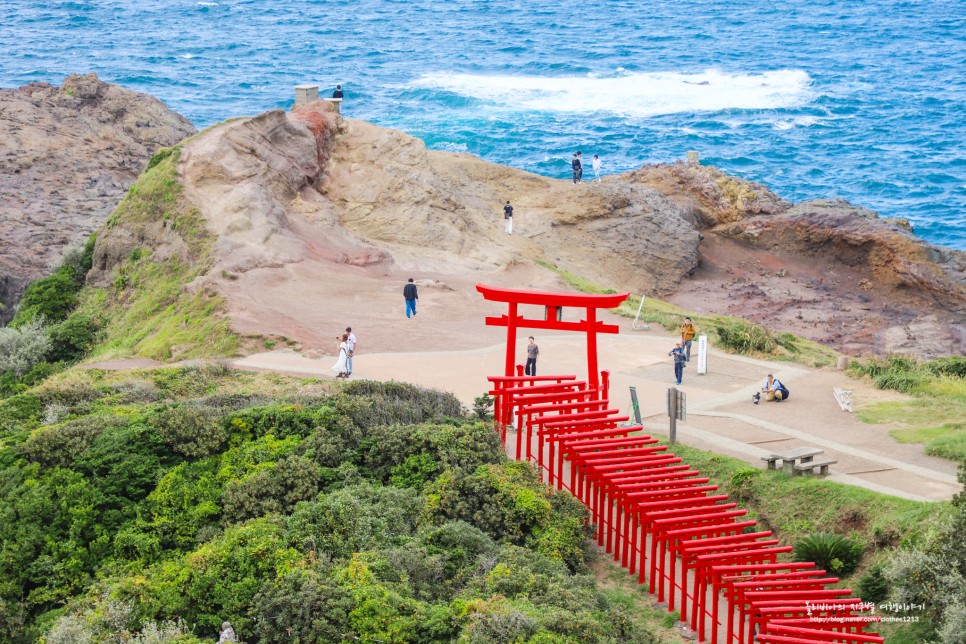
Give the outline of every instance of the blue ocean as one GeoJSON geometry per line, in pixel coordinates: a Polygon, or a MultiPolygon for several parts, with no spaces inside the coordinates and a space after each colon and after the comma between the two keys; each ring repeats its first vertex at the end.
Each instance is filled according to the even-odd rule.
{"type": "Polygon", "coordinates": [[[749,0],[726,2],[715,0],[580,0],[205,0],[5,0],[0,13],[0,87],[11,88],[36,80],[59,84],[68,73],[96,72],[102,79],[157,96],[201,128],[231,117],[292,105],[296,84],[317,83],[328,93],[339,82],[345,89],[344,115],[400,129],[425,140],[430,148],[461,151],[544,175],[567,178],[573,151],[600,155],[607,173],[683,158],[687,150],[698,150],[703,162],[766,185],[789,200],[840,197],[875,210],[882,216],[909,218],[917,234],[935,244],[966,250],[966,0],[749,0]]]}

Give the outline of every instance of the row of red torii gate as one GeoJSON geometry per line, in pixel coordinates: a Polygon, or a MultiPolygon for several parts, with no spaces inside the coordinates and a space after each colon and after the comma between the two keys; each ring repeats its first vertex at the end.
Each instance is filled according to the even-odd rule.
{"type": "Polygon", "coordinates": [[[533,462],[549,485],[568,491],[588,507],[598,544],[673,612],[679,609],[682,620],[701,642],[792,644],[811,642],[865,643],[885,641],[876,633],[867,632],[869,625],[882,619],[848,589],[834,588],[839,580],[809,562],[789,562],[792,546],[784,546],[767,531],[755,530],[755,523],[711,482],[645,433],[642,425],[631,425],[609,401],[609,373],[598,366],[597,335],[619,333],[618,325],[601,322],[598,310],[615,308],[628,298],[628,293],[603,295],[539,292],[476,285],[485,300],[506,304],[507,314],[484,319],[487,325],[507,327],[505,374],[488,377],[494,399],[494,424],[506,448],[508,430],[515,428],[514,458],[533,462]],[[524,376],[522,367],[514,364],[517,329],[581,331],[586,334],[587,378],[580,381],[576,375],[524,376]],[[583,312],[582,319],[565,322],[562,310],[583,312]],[[521,315],[521,309],[543,311],[543,318],[521,315]]]}

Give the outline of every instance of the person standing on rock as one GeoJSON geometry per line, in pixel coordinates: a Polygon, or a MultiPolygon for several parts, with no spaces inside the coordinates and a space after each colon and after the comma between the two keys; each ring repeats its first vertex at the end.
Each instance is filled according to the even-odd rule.
{"type": "Polygon", "coordinates": [[[344,334],[336,338],[340,343],[338,353],[338,360],[331,368],[334,372],[335,370],[337,378],[348,378],[347,368],[348,352],[347,343],[348,335],[344,334]]]}
{"type": "Polygon", "coordinates": [[[680,341],[674,346],[676,347],[667,354],[674,357],[674,372],[677,386],[682,384],[683,376],[683,370],[686,360],[680,341]]]}
{"type": "Polygon", "coordinates": [[[410,277],[407,284],[404,286],[404,290],[403,292],[406,304],[406,317],[409,318],[416,315],[416,300],[418,300],[418,294],[416,285],[414,283],[414,279],[410,277]]]}
{"type": "Polygon", "coordinates": [[[582,165],[580,157],[582,153],[579,151],[573,155],[572,164],[572,169],[573,183],[576,184],[580,183],[582,179],[582,165]]]}
{"type": "Polygon", "coordinates": [[[353,362],[354,350],[356,343],[356,336],[352,331],[351,327],[346,327],[346,334],[347,354],[346,367],[347,377],[351,376],[353,369],[353,362]]]}
{"type": "Polygon", "coordinates": [[[693,323],[690,317],[685,317],[684,322],[681,327],[680,330],[682,341],[682,345],[685,351],[686,359],[689,363],[692,344],[693,339],[697,332],[697,328],[693,323]]]}
{"type": "Polygon", "coordinates": [[[602,161],[600,160],[599,156],[595,154],[592,161],[592,167],[595,175],[595,179],[598,183],[601,181],[600,177],[600,173],[602,165],[602,161]]]}
{"type": "Polygon", "coordinates": [[[505,230],[507,234],[512,234],[512,226],[513,208],[510,203],[510,201],[507,201],[503,209],[504,213],[505,223],[505,230]]]}
{"type": "Polygon", "coordinates": [[[536,376],[536,364],[539,353],[539,349],[535,342],[534,336],[530,336],[528,339],[527,354],[527,359],[525,369],[525,375],[530,376],[536,376]]]}

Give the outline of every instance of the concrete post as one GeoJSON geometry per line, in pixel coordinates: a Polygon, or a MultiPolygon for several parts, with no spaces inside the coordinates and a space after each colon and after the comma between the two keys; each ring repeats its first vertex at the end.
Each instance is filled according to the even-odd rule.
{"type": "Polygon", "coordinates": [[[848,356],[840,355],[837,359],[837,370],[847,370],[849,366],[849,360],[848,356]]]}
{"type": "Polygon", "coordinates": [[[699,165],[699,155],[698,151],[694,150],[690,150],[686,152],[686,159],[688,165],[699,165]]]}
{"type": "Polygon", "coordinates": [[[296,95],[294,107],[299,107],[319,99],[319,85],[304,84],[295,86],[296,95]]]}

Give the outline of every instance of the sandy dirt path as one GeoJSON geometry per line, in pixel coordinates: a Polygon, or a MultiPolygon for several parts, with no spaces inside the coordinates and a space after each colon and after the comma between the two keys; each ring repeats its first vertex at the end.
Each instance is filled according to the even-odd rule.
{"type": "MultiPolygon", "coordinates": [[[[948,499],[959,490],[954,463],[925,455],[921,444],[899,444],[887,434],[894,426],[865,424],[850,413],[841,410],[832,393],[835,387],[851,389],[855,406],[899,396],[855,380],[838,371],[813,369],[786,362],[767,362],[710,351],[707,374],[697,375],[694,359],[685,372],[682,390],[687,394],[688,420],[677,425],[679,442],[743,459],[755,467],[763,467],[762,457],[774,451],[807,445],[824,449],[823,457],[839,461],[831,467],[829,479],[911,499],[924,501],[948,499]],[[751,397],[767,373],[773,373],[789,386],[791,394],[787,402],[752,405],[751,397]]],[[[468,338],[475,338],[479,346],[457,350],[365,352],[366,329],[358,328],[360,349],[355,358],[353,378],[405,381],[454,393],[467,407],[488,388],[486,377],[503,373],[505,342],[502,329],[483,326],[482,315],[475,322],[465,319],[458,335],[464,348],[468,338]]],[[[615,407],[630,412],[630,387],[636,387],[646,430],[666,435],[665,397],[667,388],[673,385],[672,362],[667,355],[675,340],[660,328],[634,332],[629,319],[609,317],[622,328],[620,334],[599,336],[600,366],[611,371],[611,399],[615,407]]],[[[584,336],[557,332],[534,333],[540,348],[538,374],[567,373],[587,377],[584,336]]],[[[238,368],[276,371],[309,377],[331,378],[335,350],[310,357],[294,351],[269,351],[233,361],[238,368]]],[[[441,347],[446,347],[446,328],[433,319],[431,307],[424,315],[408,321],[402,313],[392,327],[403,346],[407,337],[425,338],[435,332],[441,347]]],[[[517,345],[517,363],[525,361],[526,333],[521,333],[517,345]]],[[[386,330],[382,330],[379,344],[384,344],[386,330]]],[[[489,315],[502,313],[494,308],[489,315]]]]}

